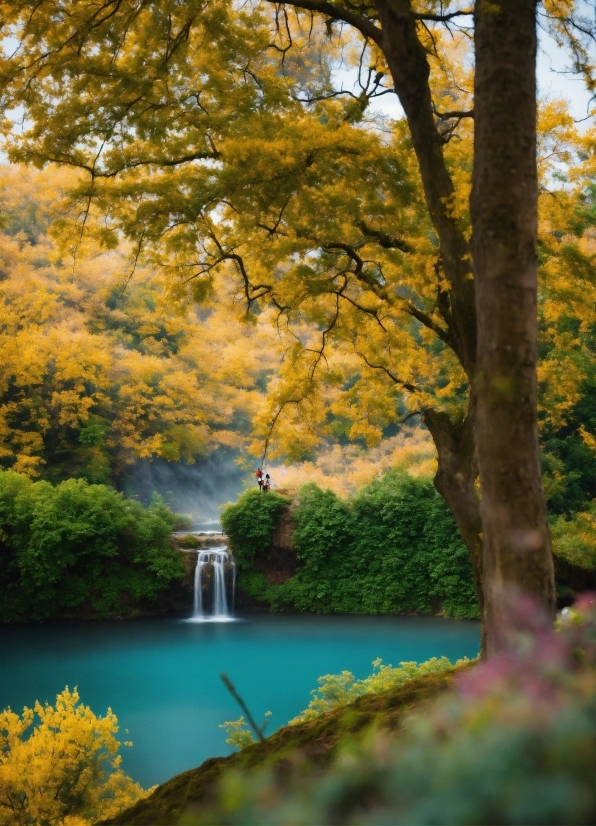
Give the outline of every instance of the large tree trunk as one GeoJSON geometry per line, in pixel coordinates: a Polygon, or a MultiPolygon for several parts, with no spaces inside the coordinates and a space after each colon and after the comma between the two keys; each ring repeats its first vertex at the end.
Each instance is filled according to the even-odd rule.
{"type": "Polygon", "coordinates": [[[476,442],[481,487],[485,620],[488,655],[506,645],[501,629],[511,624],[510,603],[520,591],[530,596],[552,617],[555,610],[554,574],[541,477],[536,412],[537,306],[536,239],[537,225],[536,112],[535,60],[536,56],[536,0],[494,0],[490,3],[477,3],[475,14],[476,61],[475,74],[475,140],[473,186],[471,203],[478,326],[478,356],[476,442]]]}
{"type": "MultiPolygon", "coordinates": [[[[438,459],[438,466],[434,481],[435,486],[448,505],[455,518],[472,563],[475,585],[481,616],[485,615],[482,556],[482,529],[476,484],[477,472],[474,437],[474,401],[473,396],[468,413],[462,421],[453,423],[446,412],[426,408],[423,414],[423,420],[430,432],[437,449],[438,459]]],[[[484,623],[482,623],[481,654],[485,655],[487,643],[484,623]]]]}

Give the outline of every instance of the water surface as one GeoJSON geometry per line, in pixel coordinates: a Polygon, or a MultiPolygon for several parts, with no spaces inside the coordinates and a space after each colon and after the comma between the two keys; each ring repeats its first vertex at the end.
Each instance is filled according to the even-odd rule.
{"type": "Polygon", "coordinates": [[[422,617],[371,617],[292,615],[252,615],[243,621],[227,623],[191,623],[175,620],[156,619],[119,622],[0,626],[0,710],[10,705],[15,712],[37,700],[52,702],[64,686],[78,687],[82,701],[100,715],[110,706],[121,724],[119,740],[132,739],[135,747],[123,750],[123,769],[145,787],[165,780],[178,773],[199,765],[208,757],[230,753],[220,723],[238,718],[242,713],[221,682],[219,673],[226,672],[258,720],[268,710],[272,710],[268,731],[274,731],[306,707],[320,675],[350,670],[360,679],[372,673],[371,661],[378,657],[394,665],[405,660],[423,661],[431,657],[444,655],[453,660],[463,656],[475,657],[479,648],[479,625],[475,622],[422,617]]]}

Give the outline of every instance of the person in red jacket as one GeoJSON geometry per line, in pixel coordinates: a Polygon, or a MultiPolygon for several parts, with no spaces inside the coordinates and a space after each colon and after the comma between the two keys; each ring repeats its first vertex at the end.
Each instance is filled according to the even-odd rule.
{"type": "Polygon", "coordinates": [[[257,468],[257,470],[255,474],[260,489],[262,488],[263,482],[263,476],[262,472],[260,468],[257,468]]]}

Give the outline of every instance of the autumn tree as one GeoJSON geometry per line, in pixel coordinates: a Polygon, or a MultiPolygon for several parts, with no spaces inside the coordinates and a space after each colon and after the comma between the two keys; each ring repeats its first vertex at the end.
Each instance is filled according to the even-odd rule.
{"type": "Polygon", "coordinates": [[[140,458],[155,457],[192,463],[219,447],[236,449],[245,443],[241,423],[246,423],[259,398],[255,383],[274,363],[270,348],[262,346],[265,333],[248,326],[223,306],[204,303],[199,313],[171,295],[164,277],[149,268],[137,268],[133,282],[127,285],[130,274],[124,248],[106,251],[91,243],[79,247],[76,279],[70,267],[60,261],[55,242],[46,232],[59,215],[65,171],[51,168],[42,172],[4,165],[0,170],[0,193],[4,226],[0,234],[0,305],[2,316],[0,327],[0,465],[31,475],[54,481],[79,475],[93,482],[120,481],[128,466],[140,458]]]}
{"type": "Polygon", "coordinates": [[[118,720],[110,708],[104,717],[97,717],[90,708],[80,704],[77,690],[70,691],[67,686],[56,698],[55,706],[36,702],[33,709],[25,707],[21,716],[9,708],[0,713],[0,825],[5,826],[23,826],[34,823],[52,824],[67,823],[76,826],[86,826],[114,815],[148,794],[121,770],[120,742],[114,737],[118,731],[118,720]]]}
{"type": "MultiPolygon", "coordinates": [[[[314,429],[326,427],[326,411],[316,400],[322,385],[337,403],[360,406],[370,376],[380,374],[394,386],[368,404],[372,416],[354,423],[350,434],[368,437],[408,394],[403,414],[418,413],[431,433],[438,452],[437,488],[450,505],[472,559],[481,606],[489,595],[491,646],[498,646],[491,618],[503,593],[511,587],[528,590],[549,613],[554,609],[553,575],[537,456],[535,386],[536,285],[534,271],[536,189],[534,76],[536,9],[531,3],[518,11],[506,1],[472,8],[406,0],[349,3],[320,0],[246,4],[125,0],[71,0],[58,8],[48,0],[22,0],[1,5],[11,53],[1,64],[5,109],[27,113],[20,131],[7,124],[11,159],[42,165],[50,161],[83,170],[75,197],[81,205],[77,231],[65,236],[75,259],[83,228],[92,228],[108,247],[125,235],[133,244],[133,256],[157,261],[197,299],[209,293],[218,270],[235,277],[250,311],[270,306],[286,348],[281,381],[270,388],[275,407],[264,425],[267,432],[292,408],[297,438],[314,445],[314,429]],[[390,124],[368,114],[372,99],[393,92],[397,95],[406,118],[390,124]],[[344,60],[357,76],[355,93],[340,87],[336,69],[344,60]],[[493,271],[493,257],[478,253],[496,244],[509,252],[493,271]],[[510,319],[503,306],[517,290],[525,300],[510,319]],[[507,192],[498,169],[505,159],[516,186],[507,192]],[[496,106],[508,136],[490,131],[496,106]],[[474,57],[468,52],[474,15],[478,33],[474,57]],[[476,482],[479,463],[484,505],[481,519],[476,482]],[[471,225],[467,207],[472,175],[475,182],[471,225]],[[346,384],[356,359],[362,380],[346,384]],[[479,119],[473,151],[472,119],[479,119]],[[474,82],[472,60],[480,70],[474,82]]],[[[590,73],[585,43],[591,29],[568,3],[549,2],[542,14],[558,38],[570,40],[576,69],[590,73]]]]}

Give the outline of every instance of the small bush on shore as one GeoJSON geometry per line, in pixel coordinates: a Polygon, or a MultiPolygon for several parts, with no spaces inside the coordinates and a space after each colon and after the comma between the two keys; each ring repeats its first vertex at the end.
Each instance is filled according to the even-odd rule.
{"type": "Polygon", "coordinates": [[[222,513],[221,522],[223,530],[228,536],[234,555],[235,562],[239,571],[252,571],[254,556],[268,550],[279,513],[289,504],[289,499],[272,491],[264,493],[257,489],[245,491],[235,504],[228,505],[222,513]]]}

